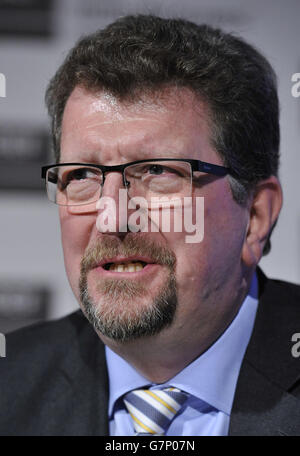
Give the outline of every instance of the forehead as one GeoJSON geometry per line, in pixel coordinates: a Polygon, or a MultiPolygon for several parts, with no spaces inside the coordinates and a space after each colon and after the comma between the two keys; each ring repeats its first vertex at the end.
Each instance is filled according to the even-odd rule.
{"type": "Polygon", "coordinates": [[[200,150],[213,149],[210,143],[209,111],[207,105],[188,89],[180,88],[167,88],[147,96],[136,97],[133,101],[121,101],[111,94],[103,91],[95,93],[80,87],[76,87],[71,94],[66,104],[62,124],[61,151],[61,160],[74,159],[80,159],[79,154],[84,153],[84,160],[92,159],[97,161],[109,150],[117,148],[121,157],[128,154],[136,154],[137,150],[144,155],[151,154],[155,151],[162,154],[181,154],[185,149],[191,158],[200,158],[195,155],[200,150]]]}

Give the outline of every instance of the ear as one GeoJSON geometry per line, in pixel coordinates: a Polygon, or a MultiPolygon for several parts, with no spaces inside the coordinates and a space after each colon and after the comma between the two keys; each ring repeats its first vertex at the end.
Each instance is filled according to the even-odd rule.
{"type": "Polygon", "coordinates": [[[265,246],[269,234],[279,214],[282,204],[282,190],[278,177],[272,176],[271,177],[259,182],[256,187],[249,208],[249,218],[248,227],[242,251],[242,259],[245,265],[252,267],[257,265],[262,256],[264,246],[265,246]]]}

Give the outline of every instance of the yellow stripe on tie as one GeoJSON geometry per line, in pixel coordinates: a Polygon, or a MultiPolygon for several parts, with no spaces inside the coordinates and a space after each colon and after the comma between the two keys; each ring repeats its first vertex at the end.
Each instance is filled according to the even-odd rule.
{"type": "Polygon", "coordinates": [[[132,414],[132,412],[129,412],[133,420],[140,426],[145,430],[150,433],[153,434],[157,433],[153,430],[141,422],[137,417],[132,414]]]}
{"type": "Polygon", "coordinates": [[[166,402],[154,393],[152,391],[146,390],[145,392],[150,395],[159,402],[163,405],[174,414],[176,414],[177,411],[171,406],[166,402]]]}

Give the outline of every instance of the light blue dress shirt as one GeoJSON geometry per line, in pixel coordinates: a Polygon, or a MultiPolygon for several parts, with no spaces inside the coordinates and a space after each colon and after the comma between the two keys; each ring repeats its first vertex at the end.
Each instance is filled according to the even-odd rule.
{"type": "Polygon", "coordinates": [[[131,417],[124,407],[122,397],[126,393],[134,389],[149,387],[153,390],[163,387],[173,386],[182,390],[191,395],[182,409],[172,422],[166,434],[170,436],[219,436],[228,435],[231,410],[240,368],[253,328],[258,302],[257,278],[254,274],[249,292],[240,308],[239,312],[225,331],[210,348],[166,383],[158,385],[152,384],[123,359],[106,346],[106,352],[109,380],[109,430],[111,436],[134,436],[134,431],[131,417]]]}

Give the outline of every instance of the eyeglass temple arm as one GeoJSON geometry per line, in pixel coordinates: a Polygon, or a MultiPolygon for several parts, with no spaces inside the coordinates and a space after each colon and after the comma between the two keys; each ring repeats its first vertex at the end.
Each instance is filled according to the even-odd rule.
{"type": "Polygon", "coordinates": [[[197,160],[191,162],[193,172],[194,171],[199,171],[203,172],[220,176],[224,176],[230,173],[231,172],[230,168],[213,164],[208,163],[197,160]]]}

